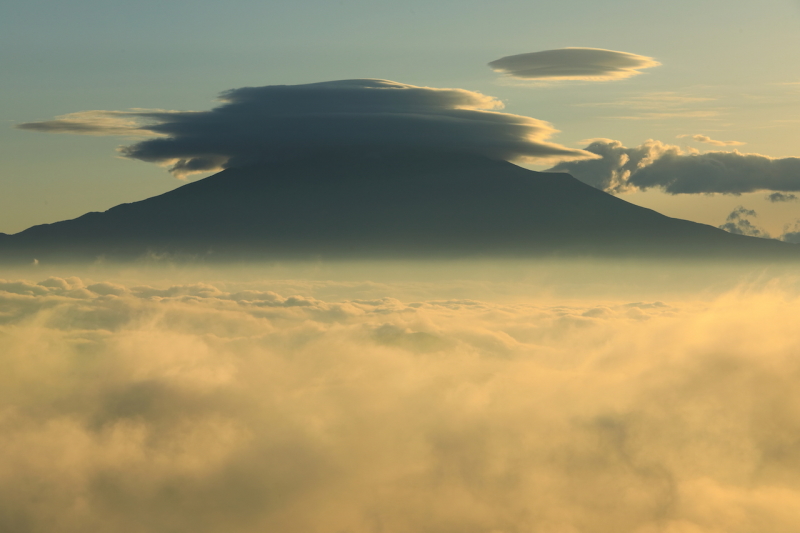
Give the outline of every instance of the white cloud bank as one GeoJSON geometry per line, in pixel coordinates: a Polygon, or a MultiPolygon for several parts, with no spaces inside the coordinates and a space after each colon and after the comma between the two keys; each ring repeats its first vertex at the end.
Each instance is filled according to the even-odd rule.
{"type": "Polygon", "coordinates": [[[570,47],[566,48],[527,53],[503,57],[489,63],[490,69],[509,77],[519,79],[544,80],[581,80],[604,81],[624,79],[640,74],[640,70],[661,65],[657,61],[650,57],[624,52],[593,48],[570,47]]]}
{"type": "Polygon", "coordinates": [[[795,332],[800,299],[777,289],[729,294],[711,302],[583,302],[560,306],[491,303],[469,300],[400,301],[390,298],[330,302],[260,290],[228,291],[206,284],[153,288],[52,278],[44,282],[2,281],[0,285],[0,525],[2,532],[173,531],[216,532],[301,531],[679,533],[793,533],[800,524],[800,389],[800,339],[795,332]]]}
{"type": "Polygon", "coordinates": [[[713,139],[707,135],[699,134],[684,134],[676,136],[679,138],[690,138],[697,142],[714,145],[715,146],[740,146],[746,144],[746,143],[738,141],[724,141],[713,139]]]}

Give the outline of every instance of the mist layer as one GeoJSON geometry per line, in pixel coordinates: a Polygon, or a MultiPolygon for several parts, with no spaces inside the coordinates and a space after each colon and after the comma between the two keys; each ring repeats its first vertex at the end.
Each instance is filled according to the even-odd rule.
{"type": "Polygon", "coordinates": [[[570,300],[562,306],[534,298],[506,302],[445,298],[395,300],[388,285],[385,297],[365,299],[352,287],[350,296],[324,302],[306,293],[227,287],[223,284],[136,285],[53,277],[41,282],[0,280],[0,531],[11,532],[147,531],[558,532],[712,533],[791,532],[800,524],[799,375],[800,336],[795,332],[800,300],[777,285],[734,291],[709,300],[653,301],[570,300]]]}

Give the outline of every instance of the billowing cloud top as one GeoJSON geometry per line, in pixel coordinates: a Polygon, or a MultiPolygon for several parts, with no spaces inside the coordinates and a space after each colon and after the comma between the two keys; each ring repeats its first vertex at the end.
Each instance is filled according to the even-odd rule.
{"type": "Polygon", "coordinates": [[[660,189],[669,194],[697,194],[716,193],[736,195],[758,191],[800,192],[800,157],[773,158],[762,154],[718,151],[699,153],[695,150],[684,151],[681,147],[650,139],[636,147],[628,148],[619,141],[610,139],[591,139],[584,150],[597,154],[598,158],[585,161],[561,162],[549,170],[555,172],[567,172],[583,182],[613,194],[645,190],[652,188],[660,189]]]}
{"type": "Polygon", "coordinates": [[[790,533],[800,524],[800,418],[798,296],[792,278],[766,283],[764,272],[740,290],[712,299],[710,289],[688,297],[698,275],[726,278],[725,269],[649,265],[646,277],[623,265],[591,263],[577,270],[565,263],[535,271],[530,264],[502,282],[447,280],[375,283],[295,280],[207,283],[153,286],[74,278],[50,278],[40,282],[0,279],[0,473],[0,531],[7,533],[154,533],[373,532],[790,533]],[[648,290],[666,301],[592,296],[600,285],[607,294],[631,294],[647,278],[660,280],[648,290]],[[568,301],[528,295],[527,290],[569,291],[568,301]],[[679,301],[667,286],[673,284],[688,295],[679,301]],[[621,281],[610,284],[603,271],[616,272],[621,281]]]}
{"type": "Polygon", "coordinates": [[[115,111],[90,111],[63,116],[50,121],[19,124],[18,128],[38,131],[100,135],[150,135],[154,137],[120,149],[126,157],[168,165],[176,176],[250,164],[259,160],[301,155],[323,151],[354,150],[368,153],[385,150],[430,150],[463,152],[506,160],[576,159],[597,156],[546,141],[556,130],[549,123],[528,117],[498,112],[504,105],[495,98],[467,90],[421,87],[377,79],[355,79],[310,84],[248,87],[226,91],[220,96],[223,104],[209,111],[191,112],[149,110],[115,111]]]}
{"type": "Polygon", "coordinates": [[[566,48],[507,56],[489,63],[490,68],[497,72],[519,79],[570,80],[592,80],[599,81],[623,79],[639,74],[642,69],[661,65],[652,58],[629,53],[603,49],[570,47],[566,48]]]}

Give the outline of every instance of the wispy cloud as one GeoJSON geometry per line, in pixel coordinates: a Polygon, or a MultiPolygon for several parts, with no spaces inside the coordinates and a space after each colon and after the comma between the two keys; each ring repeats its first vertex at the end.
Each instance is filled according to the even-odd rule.
{"type": "Polygon", "coordinates": [[[691,96],[674,92],[658,92],[635,96],[622,100],[610,102],[583,103],[572,104],[577,107],[624,107],[628,108],[652,110],[657,109],[671,109],[677,107],[681,108],[689,104],[691,104],[714,101],[714,98],[706,97],[691,96]]]}
{"type": "Polygon", "coordinates": [[[743,206],[739,205],[728,215],[725,222],[718,227],[732,234],[744,235],[763,238],[770,238],[769,233],[754,224],[749,217],[757,217],[757,213],[753,210],[747,209],[743,206]]]}
{"type": "Polygon", "coordinates": [[[695,141],[716,146],[737,146],[747,144],[739,141],[722,141],[713,139],[706,135],[700,134],[682,134],[677,136],[677,138],[690,138],[695,141]]]}
{"type": "Polygon", "coordinates": [[[658,66],[661,64],[650,57],[629,53],[603,49],[574,47],[507,56],[488,63],[491,69],[506,76],[518,79],[535,80],[576,80],[607,81],[624,79],[640,74],[642,69],[658,66]]]}
{"type": "Polygon", "coordinates": [[[674,111],[656,112],[642,112],[635,115],[630,115],[610,116],[605,118],[623,119],[626,120],[655,120],[662,119],[685,118],[713,118],[717,117],[722,113],[714,110],[672,110],[674,111]]]}
{"type": "Polygon", "coordinates": [[[714,101],[715,98],[691,95],[674,92],[657,92],[633,96],[619,100],[608,102],[590,102],[574,104],[575,107],[603,108],[619,108],[634,112],[631,114],[603,117],[606,118],[632,120],[655,120],[677,118],[714,118],[720,116],[726,110],[718,106],[709,107],[708,103],[714,101]]]}
{"type": "Polygon", "coordinates": [[[128,111],[113,111],[93,110],[73,113],[59,116],[52,120],[36,122],[23,123],[16,125],[17,129],[50,133],[63,133],[102,136],[151,137],[159,134],[147,127],[148,122],[153,124],[153,120],[145,120],[152,114],[171,113],[164,110],[148,110],[140,109],[128,111]]]}

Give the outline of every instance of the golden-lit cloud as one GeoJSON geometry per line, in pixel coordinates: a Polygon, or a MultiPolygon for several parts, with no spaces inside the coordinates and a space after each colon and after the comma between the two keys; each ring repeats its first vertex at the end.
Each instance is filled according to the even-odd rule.
{"type": "Polygon", "coordinates": [[[604,81],[625,79],[640,74],[642,69],[660,66],[659,62],[650,57],[624,52],[593,48],[570,47],[566,48],[507,56],[489,63],[489,67],[496,72],[512,78],[534,80],[581,80],[604,81]]]}
{"type": "Polygon", "coordinates": [[[208,111],[190,112],[150,110],[112,111],[91,111],[69,114],[50,121],[24,123],[16,127],[33,131],[98,135],[148,135],[154,137],[120,149],[125,157],[166,165],[176,177],[284,158],[337,154],[348,151],[363,155],[393,151],[433,151],[460,152],[506,160],[539,161],[593,157],[590,153],[556,144],[547,140],[558,131],[549,123],[529,117],[499,112],[503,105],[498,99],[474,91],[423,87],[376,79],[357,79],[299,85],[281,85],[232,89],[221,94],[222,105],[208,111]]]}
{"type": "Polygon", "coordinates": [[[407,301],[386,297],[324,301],[311,295],[203,284],[156,287],[52,277],[44,282],[0,281],[0,472],[0,531],[85,531],[180,531],[248,533],[259,531],[527,531],[749,533],[792,531],[800,521],[800,452],[794,442],[800,429],[796,319],[800,306],[796,293],[776,286],[730,293],[711,301],[618,301],[582,299],[558,305],[516,298],[515,303],[448,298],[407,301]]]}
{"type": "Polygon", "coordinates": [[[746,144],[746,143],[738,141],[725,141],[717,140],[713,139],[706,135],[700,134],[682,134],[677,136],[677,138],[690,138],[695,141],[702,143],[709,144],[716,146],[738,146],[746,144]]]}
{"type": "Polygon", "coordinates": [[[59,116],[52,120],[37,122],[22,123],[17,125],[17,129],[50,133],[64,133],[103,136],[150,137],[158,134],[149,129],[142,120],[146,113],[161,113],[166,111],[155,110],[110,111],[91,110],[63,115],[59,116]]]}

